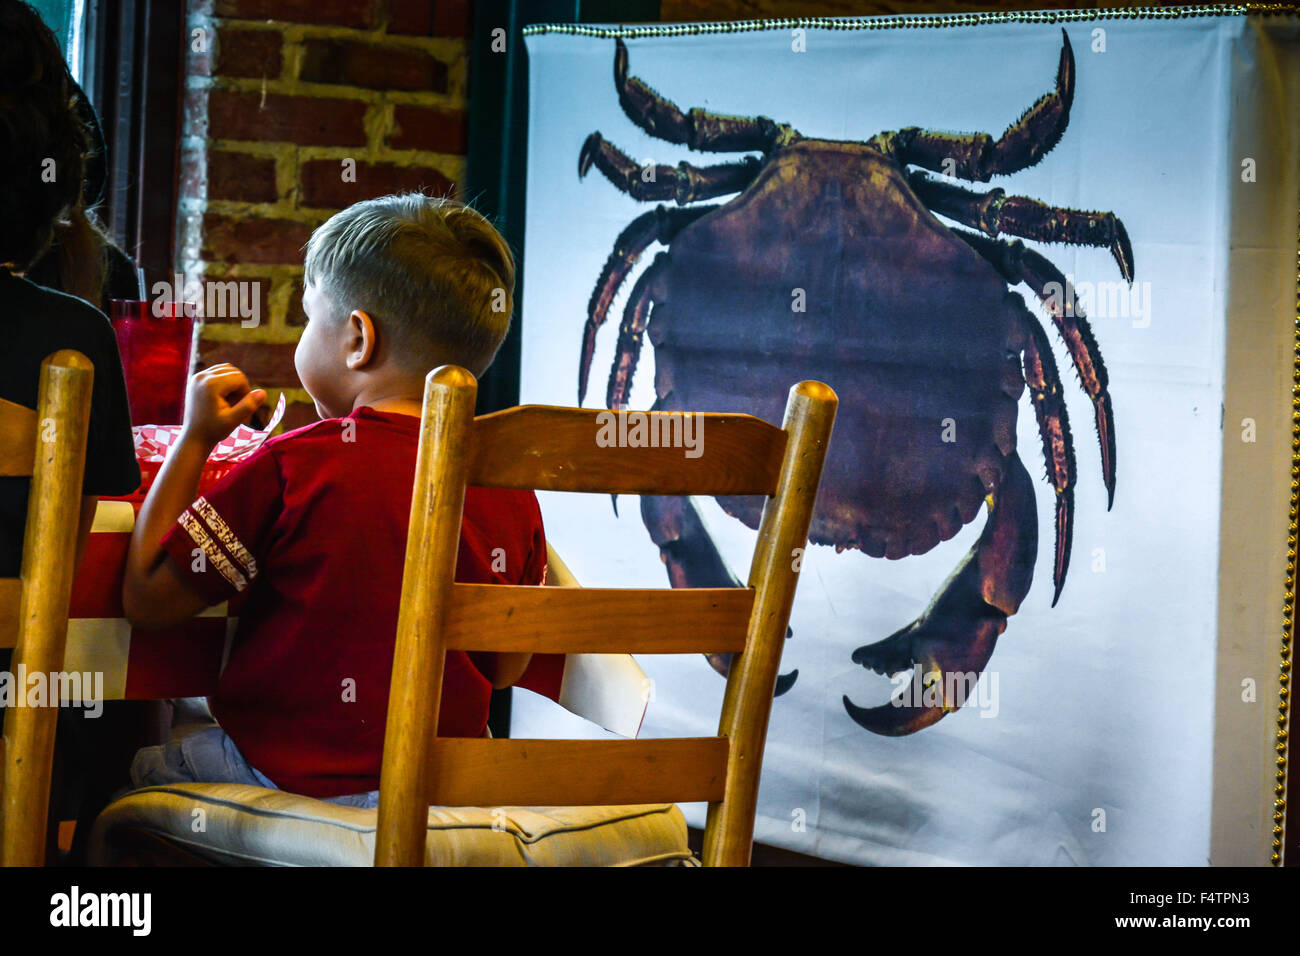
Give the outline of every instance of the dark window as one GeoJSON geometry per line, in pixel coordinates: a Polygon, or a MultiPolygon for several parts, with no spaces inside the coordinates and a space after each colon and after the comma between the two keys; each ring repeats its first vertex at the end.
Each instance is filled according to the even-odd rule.
{"type": "Polygon", "coordinates": [[[150,283],[173,273],[181,106],[184,87],[184,3],[168,0],[47,0],[48,7],[68,6],[73,24],[82,10],[80,41],[80,82],[100,117],[108,160],[105,194],[99,213],[114,240],[143,268],[150,283]]]}

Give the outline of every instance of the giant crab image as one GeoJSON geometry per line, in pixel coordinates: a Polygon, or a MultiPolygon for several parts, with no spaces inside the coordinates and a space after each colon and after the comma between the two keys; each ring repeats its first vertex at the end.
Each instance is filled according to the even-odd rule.
{"type": "MultiPolygon", "coordinates": [[[[696,107],[685,112],[630,73],[627,46],[616,41],[613,78],[621,107],[631,121],[653,137],[701,152],[756,152],[732,163],[642,166],[595,131],[580,148],[579,177],[594,168],[637,201],[668,203],[638,216],[619,236],[591,295],[580,360],[578,401],[584,401],[597,335],[617,294],[650,244],[666,246],[638,276],[626,301],[606,397],[607,408],[625,408],[645,336],[654,345],[656,410],[746,412],[779,424],[785,388],[802,379],[826,380],[841,397],[809,541],[891,559],[926,553],[989,508],[983,532],[931,603],[910,626],[854,652],[851,660],[886,676],[912,673],[940,696],[861,707],[843,698],[851,719],[874,733],[898,736],[930,726],[962,704],[950,693],[963,676],[982,674],[1000,636],[1030,590],[1039,541],[1034,486],[1016,448],[1018,400],[1029,387],[1055,504],[1054,607],[1061,594],[1070,560],[1076,463],[1061,380],[1046,331],[1013,287],[1025,282],[1046,308],[1093,407],[1109,509],[1115,497],[1116,441],[1107,373],[1087,319],[1077,310],[1060,269],[1018,239],[1108,248],[1125,280],[1133,282],[1133,253],[1125,229],[1115,214],[1053,207],[1032,198],[959,185],[1013,174],[1043,160],[1066,131],[1075,87],[1075,61],[1065,32],[1054,85],[999,137],[907,127],[860,142],[810,138],[773,118],[723,115],[696,107]]],[[[739,583],[718,552],[690,498],[643,496],[641,514],[675,587],[735,586],[739,583]]],[[[757,529],[762,501],[750,498],[718,498],[725,512],[757,529]]],[[[724,675],[730,662],[721,655],[710,662],[724,675]]],[[[780,678],[778,694],[788,688],[798,672],[780,678]]]]}

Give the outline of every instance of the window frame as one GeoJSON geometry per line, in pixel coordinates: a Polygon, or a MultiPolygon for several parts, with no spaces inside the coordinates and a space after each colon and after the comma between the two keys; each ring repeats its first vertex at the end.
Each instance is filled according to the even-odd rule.
{"type": "Polygon", "coordinates": [[[104,194],[98,213],[113,240],[145,271],[147,281],[172,275],[177,257],[176,215],[179,186],[181,120],[185,88],[186,4],[165,0],[85,0],[81,48],[82,86],[100,118],[109,160],[104,194]]]}

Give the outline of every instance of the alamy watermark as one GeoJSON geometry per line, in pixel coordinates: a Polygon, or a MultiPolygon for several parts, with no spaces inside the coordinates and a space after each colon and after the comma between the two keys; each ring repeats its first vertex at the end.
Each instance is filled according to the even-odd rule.
{"type": "Polygon", "coordinates": [[[19,707],[59,707],[61,702],[74,702],[85,709],[89,718],[98,718],[103,712],[103,671],[65,672],[28,671],[25,664],[20,663],[16,672],[0,671],[0,708],[19,707]]]}
{"type": "Polygon", "coordinates": [[[172,315],[210,319],[240,319],[241,327],[250,328],[259,326],[261,317],[260,282],[250,280],[207,280],[201,283],[196,281],[186,282],[182,274],[173,274],[173,283],[165,280],[154,283],[151,290],[153,295],[151,313],[156,318],[161,318],[167,313],[166,304],[172,303],[172,315]]]}
{"type": "Polygon", "coordinates": [[[894,707],[941,707],[952,711],[968,705],[979,710],[982,718],[996,717],[999,711],[998,696],[998,672],[985,670],[981,681],[981,672],[973,671],[962,672],[933,670],[923,674],[919,668],[890,677],[895,689],[890,702],[894,707]]]}
{"type": "Polygon", "coordinates": [[[1146,281],[1131,284],[1121,281],[1082,282],[1075,284],[1073,275],[1067,275],[1065,283],[1050,281],[1043,285],[1042,298],[1049,309],[1059,314],[1099,319],[1116,318],[1131,318],[1133,328],[1148,328],[1151,323],[1151,283],[1146,281]]]}
{"type": "Polygon", "coordinates": [[[704,422],[702,415],[686,412],[603,411],[595,416],[598,427],[596,442],[599,447],[665,447],[682,448],[686,458],[698,458],[703,454],[704,422]]]}
{"type": "Polygon", "coordinates": [[[61,928],[94,927],[99,928],[110,927],[130,928],[134,936],[149,936],[151,931],[151,892],[83,892],[78,885],[72,885],[68,891],[53,894],[50,899],[51,910],[49,920],[51,926],[61,928]]]}

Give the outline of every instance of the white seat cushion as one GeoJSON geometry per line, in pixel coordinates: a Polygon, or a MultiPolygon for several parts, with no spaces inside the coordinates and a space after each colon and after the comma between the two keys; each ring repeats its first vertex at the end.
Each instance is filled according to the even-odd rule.
{"type": "MultiPolygon", "coordinates": [[[[284,866],[370,866],[373,862],[377,810],[347,807],[276,790],[238,784],[180,784],[139,789],[112,803],[95,822],[89,858],[93,865],[117,865],[135,839],[160,840],[179,853],[221,865],[284,866]]],[[[686,825],[680,809],[672,804],[607,807],[429,808],[426,866],[599,866],[696,865],[688,848],[686,825]]]]}

